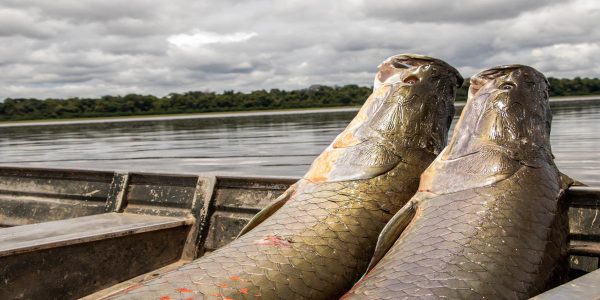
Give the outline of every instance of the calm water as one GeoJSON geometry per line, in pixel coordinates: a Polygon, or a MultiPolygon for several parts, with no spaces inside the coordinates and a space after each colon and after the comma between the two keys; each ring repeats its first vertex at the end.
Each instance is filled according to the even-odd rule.
{"type": "MultiPolygon", "coordinates": [[[[285,176],[302,176],[313,160],[352,119],[354,112],[330,112],[323,113],[277,115],[200,119],[170,120],[118,123],[8,127],[0,128],[0,164],[27,166],[69,168],[114,169],[159,172],[211,173],[218,174],[285,176]]],[[[590,185],[600,185],[600,105],[554,108],[552,143],[557,165],[564,172],[590,185]]]]}

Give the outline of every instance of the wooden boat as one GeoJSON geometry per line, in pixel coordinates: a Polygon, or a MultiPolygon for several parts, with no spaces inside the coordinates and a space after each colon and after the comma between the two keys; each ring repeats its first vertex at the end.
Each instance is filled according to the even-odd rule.
{"type": "MultiPolygon", "coordinates": [[[[284,191],[297,178],[274,178],[213,176],[193,174],[172,174],[8,167],[0,167],[0,299],[94,299],[111,294],[135,282],[158,276],[220,247],[231,241],[254,214],[284,191]]],[[[541,294],[536,299],[590,299],[600,297],[600,273],[598,269],[600,253],[600,219],[598,215],[600,204],[600,187],[575,187],[567,192],[571,232],[571,282],[541,294]]]]}

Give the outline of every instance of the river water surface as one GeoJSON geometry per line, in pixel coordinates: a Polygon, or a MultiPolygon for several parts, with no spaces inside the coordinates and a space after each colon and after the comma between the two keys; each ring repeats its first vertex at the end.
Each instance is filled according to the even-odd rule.
{"type": "MultiPolygon", "coordinates": [[[[346,110],[338,112],[272,115],[259,115],[227,117],[103,123],[0,127],[0,165],[140,171],[178,173],[208,173],[225,175],[302,176],[314,159],[352,119],[356,112],[346,110]]],[[[590,185],[600,186],[600,105],[584,106],[579,105],[555,108],[552,133],[552,145],[557,164],[562,171],[579,180],[590,185]]]]}

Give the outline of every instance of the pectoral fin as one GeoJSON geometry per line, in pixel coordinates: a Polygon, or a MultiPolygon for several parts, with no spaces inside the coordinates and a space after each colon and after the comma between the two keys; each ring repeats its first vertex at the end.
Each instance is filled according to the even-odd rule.
{"type": "Polygon", "coordinates": [[[379,236],[375,251],[373,256],[365,273],[369,272],[383,257],[393,245],[404,230],[412,220],[416,212],[417,207],[417,203],[411,200],[391,218],[382,231],[379,236]]]}
{"type": "Polygon", "coordinates": [[[587,186],[587,185],[579,181],[573,179],[569,176],[561,172],[560,173],[561,188],[564,190],[566,190],[571,186],[587,186]]]}
{"type": "Polygon", "coordinates": [[[266,207],[256,214],[245,226],[236,237],[237,239],[254,228],[260,224],[272,215],[284,205],[290,199],[292,195],[295,191],[296,185],[290,186],[286,191],[266,207]]]}

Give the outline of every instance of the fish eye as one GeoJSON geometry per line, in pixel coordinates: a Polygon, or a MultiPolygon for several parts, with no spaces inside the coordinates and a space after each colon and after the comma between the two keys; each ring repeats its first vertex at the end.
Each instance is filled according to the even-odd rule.
{"type": "Polygon", "coordinates": [[[416,77],[414,76],[410,76],[406,78],[402,81],[405,83],[409,85],[413,85],[419,81],[420,80],[416,77]]]}
{"type": "Polygon", "coordinates": [[[514,88],[516,86],[512,83],[504,83],[500,88],[500,89],[505,90],[510,90],[514,88]]]}

